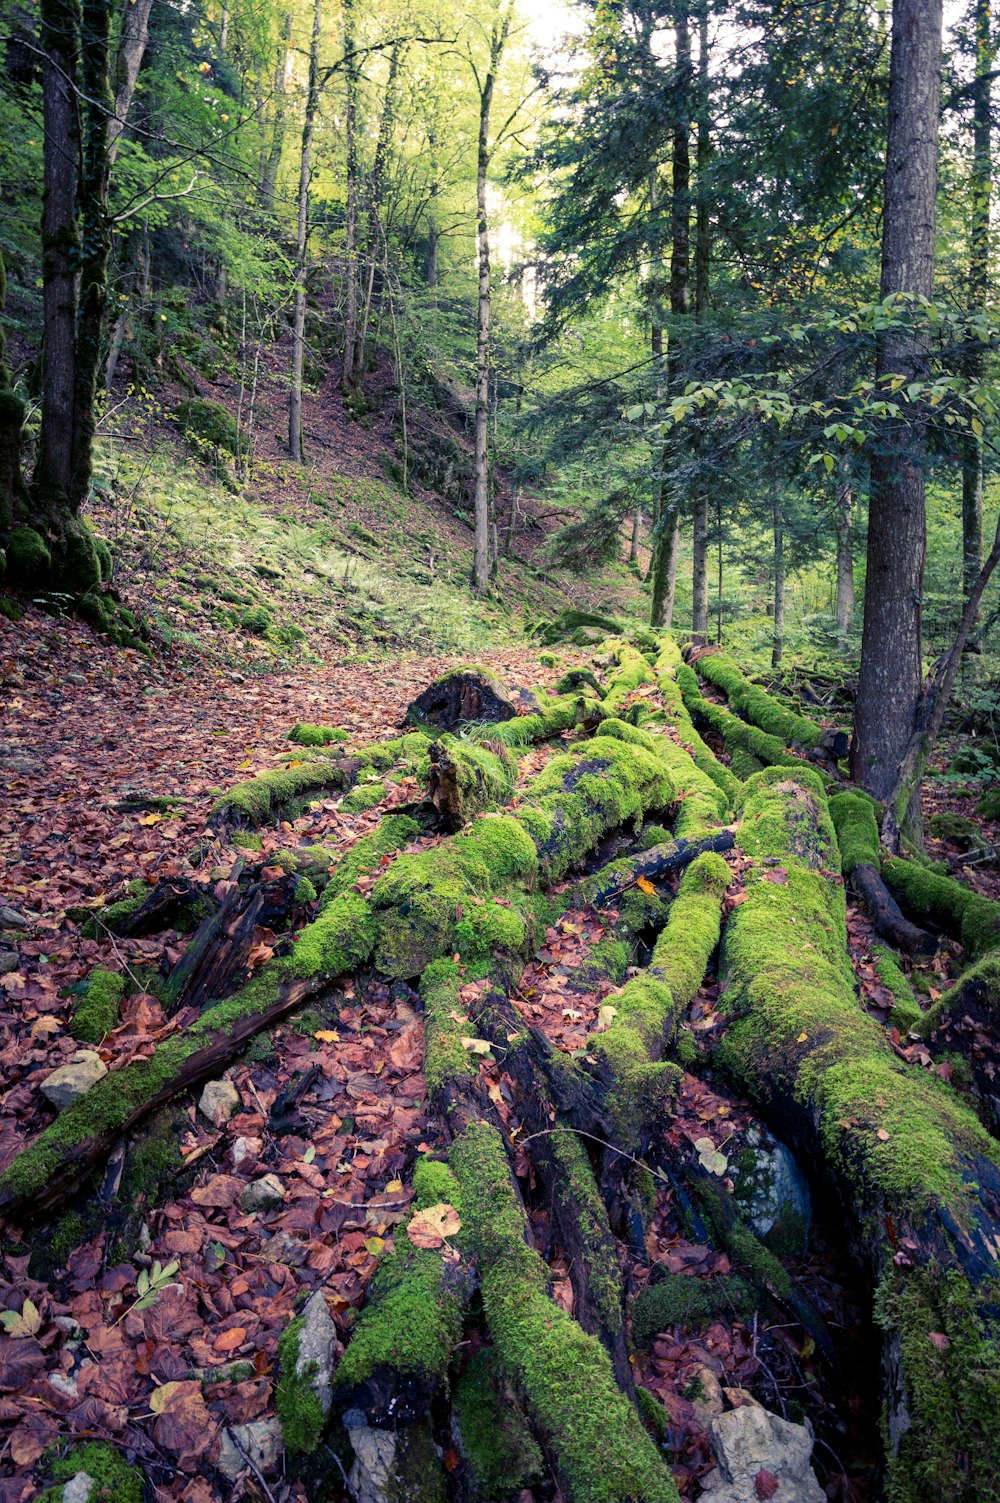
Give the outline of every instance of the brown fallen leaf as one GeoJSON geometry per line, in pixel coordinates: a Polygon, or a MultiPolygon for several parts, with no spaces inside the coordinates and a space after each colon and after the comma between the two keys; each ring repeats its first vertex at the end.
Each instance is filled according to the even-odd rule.
{"type": "Polygon", "coordinates": [[[461,1221],[457,1210],[448,1203],[439,1203],[413,1215],[407,1227],[407,1236],[411,1243],[419,1249],[431,1250],[442,1247],[447,1237],[453,1236],[461,1228],[461,1221]]]}

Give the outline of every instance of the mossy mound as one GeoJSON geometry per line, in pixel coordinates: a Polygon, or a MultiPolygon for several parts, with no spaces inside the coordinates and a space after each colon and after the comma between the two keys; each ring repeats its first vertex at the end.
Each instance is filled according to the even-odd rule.
{"type": "Polygon", "coordinates": [[[297,723],[288,734],[288,740],[298,745],[309,747],[324,746],[334,743],[346,742],[349,738],[347,732],[339,728],[317,725],[309,723],[297,723]]]}
{"type": "Polygon", "coordinates": [[[593,645],[609,636],[618,636],[623,630],[621,622],[609,616],[568,607],[549,621],[536,624],[531,633],[540,644],[549,647],[565,640],[571,640],[578,645],[593,645]]]}
{"type": "Polygon", "coordinates": [[[142,1503],[144,1488],[143,1477],[139,1470],[126,1464],[118,1450],[108,1443],[94,1441],[76,1445],[63,1455],[48,1453],[45,1464],[50,1476],[60,1485],[49,1490],[48,1495],[53,1503],[62,1496],[62,1486],[79,1472],[84,1472],[93,1479],[94,1485],[89,1494],[88,1503],[142,1503]]]}
{"type": "Polygon", "coordinates": [[[238,451],[239,437],[236,421],[230,412],[219,403],[201,398],[193,398],[178,405],[173,414],[181,432],[193,441],[196,448],[206,445],[234,456],[238,451]]]}
{"type": "Polygon", "coordinates": [[[52,566],[52,556],[48,545],[39,532],[29,526],[18,526],[13,529],[8,538],[6,545],[7,572],[12,580],[22,582],[29,586],[42,584],[47,580],[52,566]]]}
{"type": "Polygon", "coordinates": [[[631,1306],[633,1341],[638,1348],[646,1347],[657,1334],[675,1326],[700,1326],[716,1319],[745,1319],[752,1314],[756,1301],[752,1290],[745,1280],[736,1276],[705,1279],[682,1275],[666,1275],[657,1282],[648,1284],[633,1301],[631,1306]]]}
{"type": "Polygon", "coordinates": [[[118,973],[102,968],[96,968],[90,975],[82,992],[73,1005],[71,1031],[74,1037],[84,1042],[99,1043],[117,1025],[120,1006],[127,989],[125,978],[118,973]]]}
{"type": "Polygon", "coordinates": [[[890,858],[882,865],[883,878],[897,900],[914,915],[930,921],[960,939],[970,960],[975,960],[1000,944],[1000,903],[989,900],[958,881],[930,871],[916,863],[902,858],[890,858]]]}
{"type": "Polygon", "coordinates": [[[983,794],[976,804],[975,809],[977,816],[992,821],[1000,821],[1000,787],[994,787],[983,794]]]}

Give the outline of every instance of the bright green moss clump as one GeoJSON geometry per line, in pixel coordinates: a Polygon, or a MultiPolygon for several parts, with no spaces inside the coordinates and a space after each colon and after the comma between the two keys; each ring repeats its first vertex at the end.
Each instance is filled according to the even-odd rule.
{"type": "Polygon", "coordinates": [[[699,659],[697,667],[702,676],[725,693],[733,711],[768,734],[780,739],[786,745],[798,745],[812,751],[822,743],[824,731],[817,723],[786,708],[770,694],[747,679],[732,659],[722,652],[705,655],[699,659]]]}
{"type": "Polygon", "coordinates": [[[502,723],[468,728],[468,736],[475,739],[483,739],[512,748],[524,748],[556,736],[575,727],[587,716],[596,715],[601,708],[598,700],[584,698],[580,693],[554,697],[539,695],[540,707],[537,711],[502,723]]]}
{"type": "Polygon", "coordinates": [[[358,893],[346,892],[339,895],[298,935],[289,964],[290,975],[304,979],[335,976],[354,971],[370,957],[376,941],[376,926],[367,900],[358,893]]]}
{"type": "Polygon", "coordinates": [[[682,693],[681,674],[689,675],[697,699],[701,698],[696,676],[684,663],[676,643],[668,637],[663,640],[656,664],[657,683],[670,720],[676,727],[682,743],[689,751],[699,769],[721,789],[729,807],[735,802],[739,792],[739,778],[720,762],[695,729],[688,706],[682,693]]]}
{"type": "Polygon", "coordinates": [[[36,585],[44,582],[51,568],[52,561],[50,550],[41,535],[31,527],[19,526],[12,530],[6,544],[7,569],[12,578],[36,585]]]}
{"type": "Polygon", "coordinates": [[[290,1322],[278,1340],[278,1355],[281,1371],[275,1392],[275,1403],[286,1449],[293,1454],[311,1453],[319,1445],[326,1423],[326,1415],[312,1383],[315,1363],[300,1374],[297,1370],[300,1336],[305,1320],[299,1317],[290,1322]]]}
{"type": "Polygon", "coordinates": [[[89,976],[84,993],[74,1002],[71,1030],[74,1037],[86,1042],[98,1043],[115,1027],[118,1021],[120,1006],[127,990],[125,978],[118,973],[102,968],[96,968],[89,976]]]}
{"type": "Polygon", "coordinates": [[[341,729],[307,723],[297,723],[288,734],[288,740],[298,745],[306,747],[319,747],[334,743],[344,742],[348,740],[348,733],[341,729]]]}
{"type": "MultiPolygon", "coordinates": [[[[368,1298],[334,1377],[337,1389],[355,1389],[384,1370],[405,1378],[429,1398],[444,1378],[463,1329],[464,1313],[472,1289],[466,1265],[447,1262],[439,1251],[415,1249],[400,1230],[394,1252],[383,1257],[370,1285],[368,1298]]],[[[419,1160],[414,1176],[417,1209],[440,1203],[451,1205],[462,1215],[463,1200],[460,1184],[447,1165],[419,1160]]],[[[465,1234],[460,1229],[454,1244],[464,1252],[465,1234]]]]}
{"type": "Polygon", "coordinates": [[[545,1476],[544,1458],[520,1408],[503,1382],[492,1353],[484,1349],[477,1353],[459,1379],[454,1392],[453,1408],[462,1454],[472,1471],[479,1496],[489,1502],[514,1496],[545,1476]]]}
{"type": "Polygon", "coordinates": [[[892,994],[895,1000],[887,1018],[889,1025],[898,1029],[901,1034],[905,1034],[922,1022],[923,1015],[904,972],[901,968],[893,951],[885,945],[878,943],[873,948],[875,969],[880,981],[892,994]]]}
{"type": "Polygon", "coordinates": [[[751,1289],[743,1279],[735,1276],[706,1279],[682,1275],[667,1275],[655,1284],[648,1284],[634,1300],[631,1308],[633,1337],[636,1347],[645,1347],[659,1333],[672,1326],[700,1326],[718,1318],[733,1318],[746,1319],[752,1312],[755,1302],[751,1289]]]}
{"type": "Polygon", "coordinates": [[[453,1144],[450,1157],[461,1186],[465,1232],[477,1262],[484,1310],[499,1366],[523,1401],[535,1428],[542,1434],[566,1491],[578,1503],[677,1503],[678,1494],[669,1473],[635,1411],[615,1383],[607,1353],[596,1338],[587,1334],[549,1298],[549,1272],[541,1257],[527,1244],[525,1218],[514,1193],[502,1140],[491,1125],[474,1122],[453,1144]]]}
{"type": "Polygon", "coordinates": [[[481,744],[442,738],[431,746],[429,754],[430,768],[429,780],[431,797],[447,828],[458,829],[479,813],[494,809],[507,803],[512,795],[517,774],[517,764],[508,747],[501,741],[481,744]]]}
{"type": "Polygon", "coordinates": [[[104,933],[120,934],[127,923],[139,909],[151,890],[144,882],[136,880],[128,884],[128,896],[98,911],[81,926],[81,934],[86,938],[98,938],[104,933]]]}
{"type": "Polygon", "coordinates": [[[428,1092],[432,1094],[446,1086],[468,1084],[477,1073],[478,1060],[461,1042],[462,1036],[475,1036],[475,1030],[459,1001],[458,994],[464,980],[458,966],[449,958],[441,958],[426,966],[420,980],[420,993],[425,1009],[424,1028],[425,1050],[424,1071],[428,1092]]]}
{"type": "Polygon", "coordinates": [[[881,864],[879,833],[875,815],[875,806],[869,798],[858,793],[844,792],[829,798],[828,807],[836,832],[841,855],[843,874],[848,877],[858,865],[871,865],[878,869],[881,864]]]}
{"type": "Polygon", "coordinates": [[[451,840],[429,850],[405,854],[376,882],[369,897],[377,933],[376,965],[388,975],[402,977],[419,975],[434,958],[456,951],[473,964],[499,952],[514,954],[523,949],[528,933],[525,912],[507,904],[520,885],[533,883],[537,869],[535,847],[519,821],[507,815],[484,815],[451,840]]]}
{"type": "Polygon", "coordinates": [[[872,1213],[879,1204],[918,1220],[945,1201],[960,1224],[974,1218],[975,1193],[969,1184],[970,1165],[978,1155],[998,1160],[998,1152],[974,1116],[946,1086],[894,1056],[882,1027],[859,1008],[847,959],[844,893],[829,875],[838,865],[835,842],[815,774],[784,774],[773,768],[749,780],[740,840],[745,851],[763,862],[746,880],[747,899],[729,916],[723,947],[725,990],[721,1004],[730,1021],[719,1048],[719,1059],[741,1085],[759,1096],[794,1103],[816,1128],[828,1162],[852,1189],[853,1202],[872,1213]],[[764,858],[781,861],[780,870],[763,865],[764,858]]]}
{"type": "Polygon", "coordinates": [[[342,798],[339,808],[344,812],[353,813],[361,813],[381,803],[386,796],[387,786],[384,781],[359,783],[342,798]]]}
{"type": "MultiPolygon", "coordinates": [[[[66,1455],[54,1458],[49,1464],[50,1474],[61,1485],[82,1470],[95,1481],[89,1496],[88,1503],[143,1503],[143,1478],[139,1470],[126,1464],[120,1453],[111,1445],[104,1442],[88,1442],[73,1447],[66,1455]]],[[[55,1496],[62,1495],[60,1489],[55,1496]]]]}
{"type": "MultiPolygon", "coordinates": [[[[877,1293],[876,1319],[897,1338],[909,1412],[909,1426],[900,1439],[898,1453],[890,1456],[886,1503],[978,1503],[995,1496],[1000,1469],[1000,1347],[984,1323],[964,1276],[956,1270],[942,1271],[933,1264],[928,1268],[902,1271],[891,1267],[877,1293]]],[[[995,1277],[992,1300],[985,1291],[979,1307],[1000,1303],[1000,1284],[995,1277]]]]}
{"type": "Polygon", "coordinates": [[[327,789],[345,787],[349,776],[343,767],[329,760],[312,760],[298,765],[270,769],[233,787],[216,801],[212,809],[213,819],[251,827],[258,826],[277,816],[279,812],[291,812],[296,805],[327,789]]]}
{"type": "Polygon", "coordinates": [[[901,858],[890,858],[882,865],[883,878],[899,902],[912,913],[935,924],[960,938],[970,961],[974,961],[991,949],[1000,946],[1000,903],[991,901],[954,879],[938,875],[915,863],[901,858]]]}
{"type": "Polygon", "coordinates": [[[695,669],[682,662],[676,670],[676,677],[685,705],[693,719],[707,726],[723,740],[726,750],[731,754],[737,749],[742,749],[767,766],[809,767],[809,762],[787,750],[786,744],[782,739],[746,722],[726,708],[707,699],[702,695],[695,669]]]}
{"type": "Polygon", "coordinates": [[[421,833],[416,821],[405,815],[386,815],[373,831],[354,843],[330,872],[325,885],[321,906],[323,910],[339,896],[351,888],[362,874],[380,868],[383,857],[393,855],[421,833]]]}

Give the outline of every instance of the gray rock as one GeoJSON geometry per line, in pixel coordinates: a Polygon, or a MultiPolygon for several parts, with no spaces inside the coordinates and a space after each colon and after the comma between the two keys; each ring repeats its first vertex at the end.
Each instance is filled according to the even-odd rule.
{"type": "Polygon", "coordinates": [[[284,1202],[285,1191],[282,1182],[275,1174],[267,1174],[250,1184],[243,1193],[241,1203],[244,1211],[250,1212],[271,1210],[284,1202]]]}
{"type": "Polygon", "coordinates": [[[268,1419],[226,1427],[223,1431],[217,1468],[228,1479],[233,1482],[240,1473],[248,1469],[247,1457],[264,1476],[275,1476],[280,1469],[283,1447],[280,1423],[276,1416],[268,1419]]]}
{"type": "Polygon", "coordinates": [[[30,919],[18,910],[4,905],[0,905],[0,927],[21,928],[27,929],[30,925],[30,919]]]}
{"type": "Polygon", "coordinates": [[[307,1302],[302,1311],[303,1323],[299,1335],[296,1371],[299,1376],[309,1375],[309,1381],[325,1415],[329,1415],[332,1402],[333,1375],[338,1347],[337,1333],[322,1291],[317,1291],[307,1302]]]}
{"type": "Polygon", "coordinates": [[[19,966],[19,956],[15,951],[9,950],[0,951],[0,975],[7,974],[17,970],[19,966]]]}
{"type": "Polygon", "coordinates": [[[56,1069],[41,1083],[40,1091],[56,1108],[61,1110],[82,1096],[108,1073],[107,1067],[94,1050],[83,1049],[76,1052],[69,1063],[56,1069]]]}
{"type": "Polygon", "coordinates": [[[62,1372],[57,1371],[47,1375],[47,1381],[50,1386],[65,1397],[75,1401],[79,1398],[77,1378],[62,1372]]]}
{"type": "Polygon", "coordinates": [[[79,1471],[65,1483],[61,1496],[61,1503],[87,1503],[95,1486],[95,1479],[84,1471],[79,1471]]]}
{"type": "Polygon", "coordinates": [[[348,1434],[356,1457],[350,1475],[350,1483],[357,1503],[386,1503],[390,1487],[394,1487],[396,1474],[397,1433],[393,1431],[377,1429],[364,1425],[349,1428],[348,1434]]]}
{"type": "Polygon", "coordinates": [[[248,1159],[256,1158],[261,1148],[261,1143],[259,1138],[250,1139],[244,1136],[238,1136],[232,1145],[231,1156],[233,1167],[238,1168],[248,1159]]]}
{"type": "Polygon", "coordinates": [[[221,1127],[240,1107],[240,1096],[235,1086],[228,1079],[207,1082],[199,1099],[199,1109],[205,1117],[217,1127],[221,1127]]]}
{"type": "Polygon", "coordinates": [[[703,1477],[701,1498],[707,1503],[758,1503],[756,1480],[762,1468],[777,1479],[778,1485],[770,1503],[826,1503],[826,1496],[809,1465],[814,1442],[808,1429],[772,1414],[756,1403],[725,1412],[713,1420],[710,1433],[719,1467],[703,1477]]]}
{"type": "Polygon", "coordinates": [[[781,1254],[802,1251],[806,1244],[811,1216],[811,1205],[808,1184],[793,1155],[787,1147],[758,1127],[751,1127],[745,1134],[742,1149],[730,1158],[730,1170],[734,1178],[734,1197],[745,1219],[756,1235],[781,1254]]]}
{"type": "Polygon", "coordinates": [[[343,1417],[355,1456],[349,1479],[356,1503],[429,1503],[440,1498],[442,1476],[440,1454],[435,1444],[430,1420],[425,1418],[394,1431],[368,1427],[360,1410],[345,1412],[343,1417]]]}

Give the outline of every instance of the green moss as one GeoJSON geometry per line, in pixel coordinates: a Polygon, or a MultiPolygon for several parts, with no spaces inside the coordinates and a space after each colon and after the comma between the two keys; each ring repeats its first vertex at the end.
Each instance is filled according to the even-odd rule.
{"type": "Polygon", "coordinates": [[[383,801],[387,792],[387,786],[385,782],[366,782],[355,786],[342,799],[339,806],[341,811],[349,813],[360,813],[374,807],[383,801]]]}
{"type": "Polygon", "coordinates": [[[414,1206],[418,1211],[440,1203],[450,1204],[461,1212],[461,1190],[457,1179],[448,1164],[422,1154],[415,1163],[412,1182],[415,1195],[414,1206]]]}
{"type": "Polygon", "coordinates": [[[476,1030],[459,1002],[458,993],[464,982],[461,970],[450,958],[440,958],[430,963],[424,970],[420,980],[420,993],[425,1009],[424,1031],[425,1045],[424,1073],[429,1094],[451,1085],[460,1085],[470,1083],[478,1071],[478,1059],[460,1043],[463,1036],[476,1037],[476,1030]]]}
{"type": "Polygon", "coordinates": [[[565,673],[555,686],[555,694],[560,695],[571,694],[585,686],[590,687],[600,700],[604,698],[605,692],[595,675],[588,669],[574,669],[565,673]]]}
{"type": "Polygon", "coordinates": [[[347,732],[339,728],[334,728],[308,723],[297,723],[288,734],[288,740],[298,745],[309,747],[324,746],[349,740],[347,732]]]}
{"type": "Polygon", "coordinates": [[[301,1374],[297,1370],[300,1337],[305,1321],[300,1317],[290,1322],[278,1339],[278,1355],[281,1371],[275,1392],[275,1403],[286,1449],[292,1454],[310,1453],[318,1447],[326,1424],[326,1415],[312,1383],[317,1364],[311,1362],[301,1374]]]}
{"type": "Polygon", "coordinates": [[[93,916],[82,924],[81,933],[84,938],[99,938],[105,933],[120,934],[127,923],[142,905],[151,890],[146,884],[140,881],[135,881],[128,884],[129,896],[97,911],[93,916]]]}
{"type": "Polygon", "coordinates": [[[744,780],[756,772],[761,770],[764,764],[756,757],[740,746],[735,746],[730,754],[730,764],[732,771],[739,779],[744,780]]]}
{"type": "Polygon", "coordinates": [[[292,813],[296,805],[305,802],[309,796],[331,788],[343,788],[349,780],[349,773],[337,763],[326,760],[311,760],[299,765],[269,769],[252,779],[237,784],[215,802],[212,808],[212,819],[253,827],[258,826],[282,812],[292,813]]]}
{"type": "Polygon", "coordinates": [[[662,844],[673,844],[673,833],[663,825],[654,822],[644,826],[638,844],[639,850],[646,851],[662,844]]]}
{"type": "Polygon", "coordinates": [[[851,1185],[854,1203],[920,1218],[944,1200],[960,1224],[974,1215],[968,1165],[977,1155],[997,1159],[997,1151],[971,1112],[940,1082],[894,1055],[882,1027],[858,1008],[846,952],[844,891],[830,879],[828,864],[836,865],[828,816],[815,788],[815,775],[793,777],[773,768],[750,779],[740,840],[747,854],[781,860],[785,881],[768,881],[766,866],[746,875],[747,898],[730,916],[723,943],[725,990],[720,1006],[729,1023],[718,1052],[719,1060],[745,1089],[799,1102],[816,1124],[830,1166],[851,1185]]]}
{"type": "Polygon", "coordinates": [[[974,961],[1000,944],[1000,903],[991,901],[954,879],[936,874],[912,861],[891,857],[883,864],[882,875],[893,894],[908,911],[935,924],[960,938],[970,960],[974,961]]]}
{"type": "Polygon", "coordinates": [[[12,530],[6,544],[7,569],[12,577],[29,585],[44,583],[52,567],[52,557],[48,546],[40,534],[29,526],[18,526],[12,530]]]}
{"type": "Polygon", "coordinates": [[[666,1439],[668,1428],[666,1412],[663,1402],[650,1390],[640,1385],[635,1389],[639,1411],[644,1423],[657,1440],[662,1443],[666,1439]]]}
{"type": "Polygon", "coordinates": [[[98,1043],[117,1025],[120,1006],[127,990],[125,978],[119,974],[103,968],[97,968],[90,974],[83,994],[75,1001],[72,1014],[71,1031],[74,1037],[87,1042],[98,1043]]]}
{"type": "Polygon", "coordinates": [[[252,635],[263,637],[267,634],[272,625],[272,618],[270,613],[264,606],[256,606],[244,611],[239,618],[239,623],[242,630],[252,635]]]}
{"type": "Polygon", "coordinates": [[[746,1281],[736,1276],[705,1279],[682,1275],[667,1275],[654,1284],[648,1284],[631,1304],[633,1339],[639,1348],[647,1346],[656,1335],[669,1327],[706,1325],[714,1319],[747,1319],[757,1304],[746,1281]]]}
{"type": "Polygon", "coordinates": [[[237,830],[232,833],[229,843],[241,848],[257,851],[261,851],[263,847],[263,840],[259,833],[249,831],[237,830]]]}
{"type": "Polygon", "coordinates": [[[504,745],[510,748],[524,748],[553,737],[572,729],[584,719],[586,710],[593,703],[576,694],[556,697],[539,695],[540,707],[538,711],[524,716],[518,716],[500,724],[469,728],[468,736],[475,739],[482,737],[491,743],[504,745]]]}
{"type": "Polygon", "coordinates": [[[455,1385],[453,1410],[462,1453],[472,1472],[480,1497],[490,1503],[513,1496],[545,1476],[544,1458],[519,1406],[504,1385],[492,1354],[482,1349],[473,1358],[455,1385]]]}
{"type": "Polygon", "coordinates": [[[383,858],[393,855],[421,833],[416,821],[405,815],[386,815],[373,831],[354,843],[329,873],[324,890],[321,908],[325,908],[354,885],[360,876],[382,866],[383,858]]]}
{"type": "Polygon", "coordinates": [[[219,403],[201,398],[193,398],[178,405],[173,414],[183,434],[194,439],[196,445],[205,444],[233,455],[238,452],[238,431],[235,419],[227,409],[219,403]]]}
{"type": "Polygon", "coordinates": [[[376,942],[376,924],[368,903],[360,894],[348,892],[339,895],[321,911],[317,918],[299,933],[289,962],[289,972],[294,977],[308,979],[322,976],[330,978],[353,971],[369,959],[376,942]]]}
{"type": "Polygon", "coordinates": [[[144,1487],[142,1474],[138,1469],[127,1465],[118,1451],[110,1444],[95,1441],[76,1445],[64,1455],[53,1457],[49,1465],[50,1474],[57,1482],[65,1482],[82,1470],[94,1479],[95,1485],[90,1494],[88,1503],[142,1503],[144,1487]]]}
{"type": "Polygon", "coordinates": [[[607,1354],[596,1338],[587,1334],[548,1297],[549,1272],[539,1255],[527,1245],[524,1215],[513,1190],[503,1142],[493,1127],[481,1122],[470,1125],[453,1144],[450,1157],[462,1188],[464,1226],[477,1261],[484,1311],[500,1368],[523,1400],[533,1424],[546,1441],[558,1473],[575,1503],[678,1503],[675,1486],[637,1414],[616,1385],[607,1354]]]}
{"type": "Polygon", "coordinates": [[[299,876],[294,893],[294,902],[302,904],[306,904],[314,902],[318,896],[317,891],[311,880],[305,876],[299,876]]]}
{"type": "Polygon", "coordinates": [[[575,1226],[586,1261],[588,1293],[605,1333],[617,1332],[622,1326],[621,1284],[616,1243],[610,1229],[607,1210],[598,1190],[588,1155],[579,1136],[574,1131],[556,1131],[547,1138],[546,1147],[556,1169],[554,1191],[560,1218],[575,1226]]]}
{"type": "Polygon", "coordinates": [[[504,805],[512,795],[517,775],[517,764],[509,749],[502,741],[477,743],[442,739],[433,744],[429,752],[431,797],[450,828],[458,829],[477,814],[504,805]]]}
{"type": "Polygon", "coordinates": [[[1000,788],[994,787],[983,794],[975,806],[975,813],[981,818],[992,821],[1000,821],[1000,788]]]}
{"type": "Polygon", "coordinates": [[[872,802],[867,797],[845,791],[830,798],[828,804],[829,812],[834,825],[841,854],[842,869],[845,876],[849,876],[857,865],[871,865],[878,869],[881,864],[879,833],[872,802]]]}
{"type": "Polygon", "coordinates": [[[787,745],[798,745],[812,751],[821,744],[824,733],[823,728],[811,720],[785,708],[779,701],[744,676],[735,662],[722,652],[706,655],[698,660],[697,668],[703,677],[725,693],[733,711],[769,735],[777,738],[787,745]]]}
{"type": "Polygon", "coordinates": [[[1000,1303],[1000,1285],[994,1277],[992,1290],[973,1296],[963,1275],[956,1270],[942,1271],[934,1266],[902,1272],[892,1267],[879,1287],[875,1317],[897,1341],[910,1425],[901,1438],[897,1454],[890,1456],[886,1493],[887,1503],[977,1503],[994,1495],[1000,1468],[1000,1348],[981,1317],[980,1308],[1000,1303]]]}
{"type": "Polygon", "coordinates": [[[567,607],[550,621],[537,623],[532,629],[532,634],[544,646],[552,646],[568,638],[573,638],[577,632],[588,629],[606,636],[617,636],[622,630],[622,624],[612,617],[598,613],[585,611],[576,607],[567,607]]]}
{"type": "Polygon", "coordinates": [[[872,946],[875,969],[880,981],[893,995],[895,1002],[887,1017],[888,1024],[898,1029],[901,1034],[905,1034],[921,1023],[923,1015],[904,972],[901,968],[893,951],[881,943],[872,946]]]}

